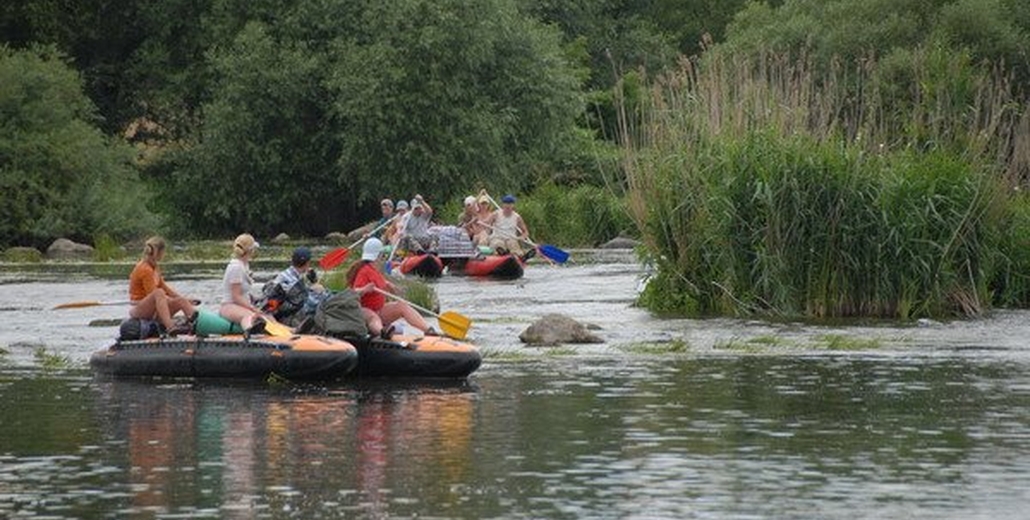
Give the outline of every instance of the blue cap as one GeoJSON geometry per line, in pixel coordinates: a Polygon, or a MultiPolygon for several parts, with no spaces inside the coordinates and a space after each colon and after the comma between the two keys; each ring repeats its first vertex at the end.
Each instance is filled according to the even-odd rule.
{"type": "Polygon", "coordinates": [[[312,256],[311,250],[308,247],[302,246],[296,248],[293,252],[292,257],[292,264],[298,267],[303,265],[310,261],[312,256]]]}
{"type": "Polygon", "coordinates": [[[503,203],[507,203],[514,204],[516,200],[515,196],[510,194],[507,194],[502,197],[501,202],[503,203]]]}

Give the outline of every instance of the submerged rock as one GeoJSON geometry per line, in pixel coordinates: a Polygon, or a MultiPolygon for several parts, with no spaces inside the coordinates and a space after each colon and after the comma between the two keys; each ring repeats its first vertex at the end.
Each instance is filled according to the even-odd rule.
{"type": "Polygon", "coordinates": [[[291,240],[291,238],[288,234],[284,233],[280,233],[271,240],[272,243],[277,244],[282,244],[287,242],[291,240]]]}
{"type": "Polygon", "coordinates": [[[66,260],[86,260],[92,257],[94,250],[92,246],[77,243],[65,238],[57,238],[48,248],[46,254],[47,258],[51,259],[66,260]]]}
{"type": "Polygon", "coordinates": [[[570,343],[603,343],[604,340],[589,330],[589,327],[567,316],[559,314],[548,314],[539,319],[519,335],[520,340],[530,345],[551,346],[570,343]]]}

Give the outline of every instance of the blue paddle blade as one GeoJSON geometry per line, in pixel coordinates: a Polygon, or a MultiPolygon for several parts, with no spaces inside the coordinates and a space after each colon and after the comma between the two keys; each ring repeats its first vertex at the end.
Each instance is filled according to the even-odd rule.
{"type": "Polygon", "coordinates": [[[539,246],[540,253],[558,263],[563,264],[569,259],[569,254],[553,245],[543,244],[539,246]]]}

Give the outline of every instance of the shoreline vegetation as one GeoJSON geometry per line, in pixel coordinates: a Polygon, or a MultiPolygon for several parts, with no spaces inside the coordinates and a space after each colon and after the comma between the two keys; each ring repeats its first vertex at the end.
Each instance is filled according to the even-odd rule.
{"type": "Polygon", "coordinates": [[[803,57],[765,54],[756,58],[711,53],[655,80],[639,112],[621,117],[623,165],[629,184],[629,207],[657,273],[640,298],[652,310],[677,314],[823,318],[874,317],[908,320],[922,317],[977,316],[994,306],[1026,306],[1030,301],[1030,199],[1020,190],[1022,174],[1027,171],[1027,111],[1017,102],[1005,77],[970,64],[967,56],[923,49],[903,68],[888,71],[873,60],[821,70],[803,57]]]}
{"type": "Polygon", "coordinates": [[[950,0],[939,2],[848,0],[601,2],[485,0],[401,0],[387,4],[302,0],[276,2],[122,2],[103,8],[67,9],[49,0],[23,0],[0,14],[0,248],[35,247],[0,253],[0,261],[35,259],[58,236],[93,245],[96,259],[135,258],[134,241],[159,233],[173,242],[249,234],[324,237],[377,218],[379,200],[424,194],[446,224],[457,217],[463,198],[485,188],[496,196],[512,192],[535,241],[570,248],[596,246],[619,236],[637,239],[642,260],[655,270],[638,303],[656,312],[692,316],[750,316],[777,319],[885,318],[902,320],[978,316],[995,307],[1030,307],[1030,15],[1019,0],[950,0]]]}

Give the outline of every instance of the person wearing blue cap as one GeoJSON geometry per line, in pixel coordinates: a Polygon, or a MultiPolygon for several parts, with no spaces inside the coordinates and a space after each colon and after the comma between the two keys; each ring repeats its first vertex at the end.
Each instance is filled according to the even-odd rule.
{"type": "Polygon", "coordinates": [[[486,223],[486,227],[491,230],[488,245],[499,254],[505,254],[509,252],[528,259],[531,253],[524,255],[520,242],[528,240],[528,230],[521,216],[514,210],[516,199],[514,195],[506,194],[501,198],[501,208],[491,214],[486,223]]]}
{"type": "Polygon", "coordinates": [[[330,295],[321,284],[317,283],[317,274],[311,266],[312,253],[308,247],[300,246],[294,250],[291,259],[291,265],[262,287],[263,296],[262,309],[266,312],[271,313],[277,320],[292,326],[306,317],[313,314],[317,306],[330,295]]]}

